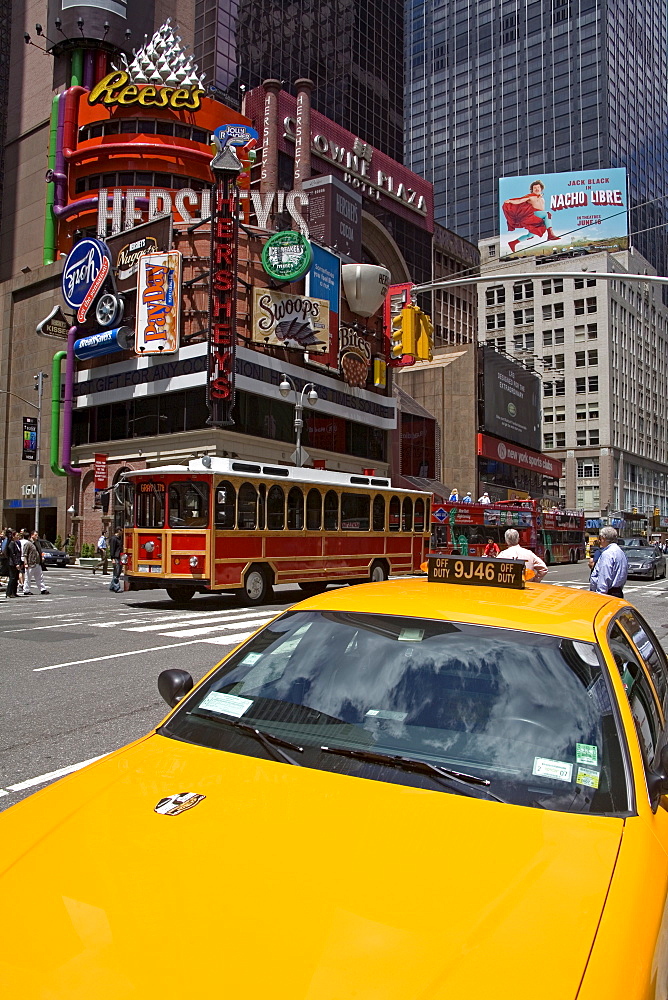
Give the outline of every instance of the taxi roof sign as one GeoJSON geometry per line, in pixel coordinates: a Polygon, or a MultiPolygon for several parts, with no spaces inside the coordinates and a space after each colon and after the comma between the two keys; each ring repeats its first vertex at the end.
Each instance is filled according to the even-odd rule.
{"type": "Polygon", "coordinates": [[[525,585],[524,571],[525,567],[524,561],[486,558],[456,555],[436,556],[431,555],[428,560],[428,582],[501,587],[511,589],[524,589],[525,585]]]}

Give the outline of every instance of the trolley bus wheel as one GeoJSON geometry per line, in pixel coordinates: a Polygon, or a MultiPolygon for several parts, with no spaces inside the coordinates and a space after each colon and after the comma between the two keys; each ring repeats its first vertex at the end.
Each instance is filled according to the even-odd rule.
{"type": "Polygon", "coordinates": [[[259,605],[266,601],[270,591],[271,587],[267,571],[261,566],[253,565],[248,571],[244,579],[244,587],[238,592],[242,603],[250,606],[259,605]]]}
{"type": "Polygon", "coordinates": [[[384,561],[376,561],[372,564],[369,576],[369,582],[381,582],[387,580],[389,575],[387,565],[384,561]]]}
{"type": "Polygon", "coordinates": [[[195,591],[189,587],[175,586],[168,586],[166,589],[168,595],[170,599],[178,603],[185,603],[190,601],[194,597],[195,591]]]}

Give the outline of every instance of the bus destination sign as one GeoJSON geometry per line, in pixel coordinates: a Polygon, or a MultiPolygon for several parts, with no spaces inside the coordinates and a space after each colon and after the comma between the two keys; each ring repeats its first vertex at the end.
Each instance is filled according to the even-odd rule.
{"type": "Polygon", "coordinates": [[[428,562],[428,582],[504,587],[511,589],[524,589],[524,563],[520,561],[482,558],[454,555],[447,556],[430,556],[428,562]]]}

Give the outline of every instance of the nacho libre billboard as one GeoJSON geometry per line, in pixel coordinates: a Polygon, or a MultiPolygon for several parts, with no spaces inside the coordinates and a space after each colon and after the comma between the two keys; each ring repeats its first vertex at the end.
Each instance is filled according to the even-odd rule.
{"type": "Polygon", "coordinates": [[[628,204],[626,170],[622,167],[572,173],[566,172],[499,178],[499,224],[501,255],[543,255],[570,250],[607,250],[611,252],[628,248],[628,204]]]}
{"type": "MultiPolygon", "coordinates": [[[[72,87],[61,96],[63,126],[58,128],[54,170],[46,177],[54,186],[53,214],[57,224],[57,247],[67,253],[75,230],[94,230],[104,239],[161,216],[171,215],[175,226],[189,226],[210,215],[211,137],[216,128],[227,125],[251,126],[250,120],[207,96],[206,84],[191,56],[187,55],[173,27],[167,23],[129,61],[123,54],[111,61],[97,60],[94,78],[87,88],[72,87]]],[[[243,189],[250,186],[248,157],[240,150],[244,168],[238,185],[243,189]]]]}

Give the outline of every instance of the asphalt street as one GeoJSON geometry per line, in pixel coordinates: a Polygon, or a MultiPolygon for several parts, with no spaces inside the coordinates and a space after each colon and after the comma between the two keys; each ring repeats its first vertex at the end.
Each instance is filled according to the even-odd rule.
{"type": "MultiPolygon", "coordinates": [[[[158,725],[168,709],[156,690],[159,671],[169,667],[186,668],[196,681],[238,643],[273,616],[304,597],[297,587],[280,587],[274,595],[274,603],[253,610],[242,605],[234,595],[198,596],[188,605],[175,605],[162,591],[113,594],[108,588],[110,577],[74,567],[50,570],[45,576],[50,594],[7,600],[0,590],[0,668],[4,679],[0,719],[0,809],[4,809],[70,771],[137,738],[158,725]]],[[[626,597],[638,607],[668,651],[668,579],[651,582],[633,580],[625,588],[626,597]]],[[[546,582],[589,589],[587,564],[552,567],[546,582]]]]}

